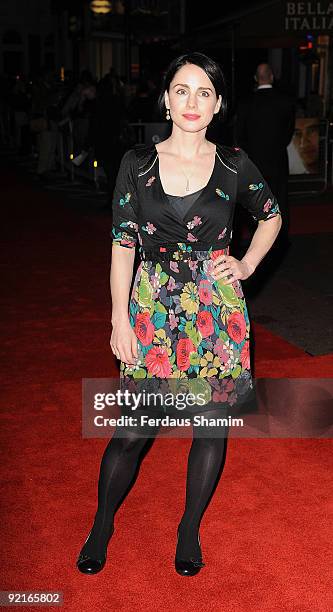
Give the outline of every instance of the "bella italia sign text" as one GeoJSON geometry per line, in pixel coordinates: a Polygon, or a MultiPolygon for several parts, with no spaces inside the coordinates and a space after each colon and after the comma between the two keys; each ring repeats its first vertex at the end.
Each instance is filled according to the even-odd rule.
{"type": "Polygon", "coordinates": [[[285,29],[289,31],[326,31],[333,30],[333,2],[324,1],[320,2],[315,1],[305,2],[286,2],[285,29]]]}

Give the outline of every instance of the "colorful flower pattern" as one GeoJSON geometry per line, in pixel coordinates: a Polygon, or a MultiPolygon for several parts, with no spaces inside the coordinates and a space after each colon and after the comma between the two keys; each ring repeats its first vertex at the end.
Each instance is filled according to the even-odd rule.
{"type": "Polygon", "coordinates": [[[157,377],[163,379],[181,379],[204,378],[211,389],[211,399],[231,405],[237,402],[237,398],[252,387],[248,345],[250,327],[247,309],[240,281],[236,281],[231,285],[224,284],[222,280],[214,281],[210,273],[213,259],[223,251],[213,251],[202,261],[196,261],[197,266],[193,270],[189,265],[190,261],[166,262],[141,261],[131,295],[129,310],[130,322],[135,331],[138,341],[140,358],[140,367],[135,369],[121,362],[121,375],[127,378],[132,376],[135,381],[157,377]],[[212,381],[215,377],[219,382],[216,388],[212,387],[212,381]]]}
{"type": "Polygon", "coordinates": [[[228,253],[232,234],[232,222],[235,203],[240,201],[256,221],[263,221],[280,214],[278,203],[259,171],[244,152],[236,146],[232,154],[238,156],[236,166],[225,157],[225,163],[216,167],[208,184],[181,223],[172,214],[164,199],[157,168],[151,162],[149,169],[135,185],[133,179],[135,154],[133,150],[126,153],[121,164],[114,196],[112,237],[113,243],[128,248],[134,248],[138,242],[143,260],[137,270],[129,302],[129,319],[138,340],[139,357],[135,366],[131,367],[122,362],[120,367],[122,380],[143,381],[146,386],[153,381],[188,381],[190,389],[197,393],[203,390],[208,399],[223,405],[233,406],[253,387],[250,358],[250,324],[246,304],[240,280],[226,286],[223,279],[215,281],[213,273],[214,261],[220,254],[228,253]],[[166,259],[143,256],[150,248],[172,256],[166,259]],[[171,245],[178,247],[169,253],[171,245]]]}

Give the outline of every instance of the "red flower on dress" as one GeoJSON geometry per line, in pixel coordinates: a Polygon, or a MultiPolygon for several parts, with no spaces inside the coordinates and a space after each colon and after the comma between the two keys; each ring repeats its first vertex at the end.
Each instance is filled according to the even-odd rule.
{"type": "Polygon", "coordinates": [[[169,361],[167,351],[165,347],[161,346],[157,346],[150,349],[146,354],[145,361],[148,372],[155,376],[162,378],[166,378],[170,376],[172,371],[172,367],[169,361]]]}
{"type": "Polygon", "coordinates": [[[250,348],[249,341],[246,341],[241,351],[241,353],[240,357],[243,369],[250,369],[250,348]]]}
{"type": "Polygon", "coordinates": [[[212,285],[210,281],[206,279],[202,279],[200,282],[198,291],[200,300],[203,304],[208,305],[212,304],[212,285]]]}
{"type": "Polygon", "coordinates": [[[197,326],[203,338],[205,338],[213,334],[214,330],[212,314],[208,311],[202,311],[198,313],[197,318],[197,326]]]}
{"type": "Polygon", "coordinates": [[[141,343],[145,346],[151,344],[154,336],[155,329],[153,324],[150,320],[150,316],[149,312],[145,312],[141,313],[138,313],[136,317],[135,328],[135,333],[141,343]]]}
{"type": "Polygon", "coordinates": [[[239,344],[245,338],[246,332],[246,324],[244,316],[238,312],[234,312],[229,316],[227,326],[227,332],[234,341],[239,344]]]}
{"type": "Polygon", "coordinates": [[[235,387],[235,384],[232,378],[226,378],[219,381],[218,389],[214,390],[212,398],[214,402],[228,402],[231,406],[234,402],[232,400],[232,393],[235,387]]]}
{"type": "Polygon", "coordinates": [[[177,367],[182,371],[186,371],[190,367],[190,363],[189,356],[191,352],[195,352],[196,348],[193,343],[189,338],[181,338],[178,342],[176,351],[177,367]]]}
{"type": "Polygon", "coordinates": [[[227,249],[218,249],[220,250],[215,250],[211,252],[210,257],[213,261],[214,260],[221,255],[226,255],[228,254],[227,249]]]}

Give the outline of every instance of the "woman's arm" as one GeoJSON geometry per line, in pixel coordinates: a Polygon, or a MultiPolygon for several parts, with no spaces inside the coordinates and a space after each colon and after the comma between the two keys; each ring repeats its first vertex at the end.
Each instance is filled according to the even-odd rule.
{"type": "Polygon", "coordinates": [[[251,275],[271,248],[277,237],[282,225],[282,219],[280,214],[265,221],[263,220],[259,221],[258,225],[254,233],[249,247],[241,261],[248,266],[249,275],[251,275]]]}
{"type": "Polygon", "coordinates": [[[112,306],[112,316],[111,320],[112,326],[112,331],[110,343],[112,350],[118,359],[133,366],[138,355],[137,346],[137,338],[129,322],[128,310],[129,294],[133,273],[133,267],[135,256],[135,249],[124,248],[113,243],[112,250],[112,257],[110,275],[110,283],[112,306]]]}
{"type": "Polygon", "coordinates": [[[133,267],[135,256],[135,248],[138,241],[138,224],[137,213],[138,207],[137,184],[137,177],[138,171],[136,155],[134,150],[129,150],[123,155],[118,173],[113,198],[112,211],[113,215],[112,238],[112,255],[110,277],[110,282],[112,305],[112,332],[110,342],[111,348],[118,359],[129,365],[134,365],[138,355],[138,340],[130,324],[128,311],[130,287],[133,275],[133,267]]]}
{"type": "Polygon", "coordinates": [[[112,249],[112,255],[110,275],[110,283],[112,306],[112,325],[114,325],[120,320],[128,319],[128,310],[129,294],[133,273],[133,268],[135,256],[135,249],[126,249],[120,246],[113,244],[112,249]]]}
{"type": "Polygon", "coordinates": [[[222,255],[216,258],[214,262],[214,268],[213,277],[217,280],[224,279],[224,284],[231,284],[237,280],[244,280],[251,276],[261,261],[265,256],[272,246],[281,228],[282,224],[281,214],[269,219],[259,221],[258,226],[253,236],[249,247],[243,258],[239,260],[230,255],[222,255]],[[225,279],[230,276],[228,280],[225,279]]]}
{"type": "Polygon", "coordinates": [[[220,256],[214,260],[214,276],[216,280],[225,279],[223,284],[231,284],[236,280],[245,280],[253,273],[260,262],[271,248],[281,228],[283,221],[278,203],[269,186],[257,168],[242,149],[238,149],[239,153],[239,162],[237,180],[237,192],[236,201],[241,203],[258,223],[256,230],[253,235],[250,245],[245,255],[240,261],[229,255],[220,256]]]}

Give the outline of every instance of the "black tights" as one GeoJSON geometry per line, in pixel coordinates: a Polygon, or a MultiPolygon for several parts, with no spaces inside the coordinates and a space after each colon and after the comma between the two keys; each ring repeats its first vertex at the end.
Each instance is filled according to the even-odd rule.
{"type": "MultiPolygon", "coordinates": [[[[223,469],[226,454],[228,427],[223,425],[215,427],[204,425],[193,425],[193,439],[188,458],[185,509],[179,525],[179,536],[177,544],[176,556],[181,559],[200,558],[201,554],[198,538],[200,522],[223,469]]],[[[112,438],[105,449],[101,463],[98,487],[98,507],[92,529],[83,547],[81,552],[95,558],[101,558],[105,551],[110,536],[112,532],[115,512],[132,484],[135,474],[139,466],[142,452],[148,443],[148,437],[142,437],[142,431],[128,430],[120,432],[121,438],[116,430],[112,438]]],[[[205,418],[221,418],[225,414],[220,410],[212,410],[203,414],[205,418]]],[[[155,429],[149,427],[149,436],[154,437],[158,432],[160,426],[156,425],[155,429]]]]}

